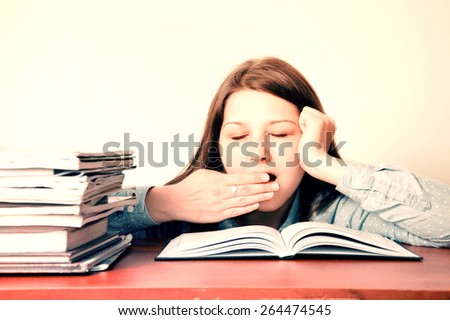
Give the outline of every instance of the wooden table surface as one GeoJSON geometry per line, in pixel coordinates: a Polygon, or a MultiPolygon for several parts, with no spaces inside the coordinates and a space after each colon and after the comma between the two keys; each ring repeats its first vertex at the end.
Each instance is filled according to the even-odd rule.
{"type": "Polygon", "coordinates": [[[335,299],[450,299],[450,249],[439,249],[420,247],[407,247],[412,251],[424,257],[423,261],[361,260],[311,259],[283,260],[231,260],[187,261],[153,261],[160,247],[159,245],[137,245],[133,244],[108,271],[79,275],[0,275],[0,299],[131,299],[135,300],[144,299],[335,299]]]}

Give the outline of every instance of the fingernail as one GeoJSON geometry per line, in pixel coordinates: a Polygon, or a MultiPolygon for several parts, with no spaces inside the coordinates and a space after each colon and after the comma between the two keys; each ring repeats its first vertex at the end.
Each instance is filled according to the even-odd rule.
{"type": "Polygon", "coordinates": [[[262,181],[267,182],[265,181],[269,181],[270,178],[268,174],[264,174],[260,176],[261,180],[262,181]]]}
{"type": "Polygon", "coordinates": [[[275,183],[271,184],[271,189],[275,191],[279,190],[279,184],[277,182],[273,182],[275,183]]]}
{"type": "Polygon", "coordinates": [[[274,194],[273,192],[268,192],[270,193],[266,193],[265,196],[267,198],[271,198],[275,195],[274,194]]]}

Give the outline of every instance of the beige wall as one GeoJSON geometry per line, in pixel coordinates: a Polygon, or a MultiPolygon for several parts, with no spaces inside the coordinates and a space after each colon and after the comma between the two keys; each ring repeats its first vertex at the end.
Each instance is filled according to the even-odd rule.
{"type": "MultiPolygon", "coordinates": [[[[124,144],[124,134],[129,133],[131,139],[141,143],[154,142],[155,160],[161,159],[162,141],[171,142],[176,133],[184,142],[192,132],[198,140],[209,103],[219,83],[233,66],[246,59],[266,55],[276,55],[295,65],[311,82],[321,98],[327,112],[336,119],[338,126],[337,139],[347,141],[341,152],[346,157],[376,164],[383,162],[404,166],[419,174],[450,183],[450,144],[447,129],[450,95],[450,1],[220,1],[185,1],[0,1],[0,107],[1,112],[0,145],[91,149],[100,148],[108,141],[124,144]]],[[[128,174],[126,184],[161,184],[180,171],[169,152],[169,166],[155,169],[148,165],[128,174]]],[[[146,164],[148,157],[140,155],[146,164]]]]}

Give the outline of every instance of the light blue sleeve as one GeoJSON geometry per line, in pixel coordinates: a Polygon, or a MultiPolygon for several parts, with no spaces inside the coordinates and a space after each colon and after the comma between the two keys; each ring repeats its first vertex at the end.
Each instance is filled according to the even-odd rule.
{"type": "Polygon", "coordinates": [[[133,240],[167,240],[175,237],[182,233],[189,232],[191,229],[191,224],[183,221],[173,221],[159,224],[152,219],[147,209],[145,199],[148,192],[151,192],[152,187],[145,187],[143,186],[130,189],[125,189],[115,194],[118,195],[132,196],[136,197],[136,204],[131,206],[127,206],[123,209],[112,214],[109,218],[109,231],[114,232],[119,232],[122,234],[133,233],[133,240]]]}
{"type": "Polygon", "coordinates": [[[109,216],[109,230],[113,231],[117,231],[121,233],[128,233],[141,230],[158,225],[158,223],[153,220],[149,214],[146,207],[145,200],[147,193],[152,187],[144,186],[146,187],[138,187],[122,190],[114,195],[132,196],[136,197],[136,204],[134,205],[125,206],[123,210],[116,212],[109,216]]]}
{"type": "Polygon", "coordinates": [[[313,214],[312,220],[320,221],[337,224],[350,228],[368,231],[379,234],[400,242],[414,245],[440,247],[450,247],[450,187],[435,180],[416,176],[404,168],[386,165],[377,167],[352,161],[347,161],[343,177],[336,188],[342,195],[335,200],[326,210],[313,214]]]}

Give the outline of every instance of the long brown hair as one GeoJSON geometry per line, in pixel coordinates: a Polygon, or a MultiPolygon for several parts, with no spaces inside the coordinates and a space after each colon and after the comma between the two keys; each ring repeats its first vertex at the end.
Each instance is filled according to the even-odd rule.
{"type": "MultiPolygon", "coordinates": [[[[223,120],[225,105],[230,95],[239,90],[247,89],[265,92],[275,95],[296,105],[301,113],[304,106],[308,106],[324,112],[323,108],[319,99],[313,88],[302,74],[290,64],[280,59],[272,57],[248,60],[235,68],[227,77],[220,86],[211,103],[200,145],[190,162],[181,173],[167,184],[174,184],[181,181],[198,169],[209,169],[221,172],[226,172],[220,159],[219,137],[223,120]]],[[[301,216],[303,220],[307,220],[314,211],[326,208],[337,197],[338,193],[333,186],[315,178],[305,173],[300,184],[301,206],[301,216]]],[[[331,156],[340,158],[333,140],[328,151],[331,156]]]]}

